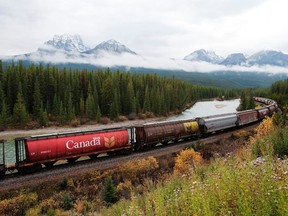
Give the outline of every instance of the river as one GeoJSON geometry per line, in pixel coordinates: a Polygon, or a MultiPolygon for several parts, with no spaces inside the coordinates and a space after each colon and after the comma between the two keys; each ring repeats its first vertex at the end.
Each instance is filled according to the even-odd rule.
{"type": "MultiPolygon", "coordinates": [[[[236,110],[240,103],[240,99],[234,99],[236,100],[214,101],[204,101],[195,103],[190,109],[188,109],[181,114],[179,115],[163,119],[161,120],[165,121],[176,120],[190,119],[192,118],[208,116],[220,114],[236,112],[236,110]]],[[[8,140],[5,144],[5,148],[6,164],[11,164],[15,163],[15,149],[14,140],[8,140]]],[[[0,155],[0,163],[2,159],[2,155],[0,155]]],[[[75,128],[73,128],[73,131],[75,131],[75,128]]]]}

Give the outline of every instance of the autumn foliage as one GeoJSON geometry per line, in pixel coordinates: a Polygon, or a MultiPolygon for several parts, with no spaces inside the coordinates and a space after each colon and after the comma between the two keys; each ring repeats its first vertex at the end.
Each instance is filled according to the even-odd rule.
{"type": "Polygon", "coordinates": [[[181,151],[181,153],[177,156],[176,161],[174,168],[174,174],[178,176],[188,176],[192,175],[195,170],[196,167],[202,163],[202,158],[200,154],[192,149],[188,149],[188,150],[181,151]]]}

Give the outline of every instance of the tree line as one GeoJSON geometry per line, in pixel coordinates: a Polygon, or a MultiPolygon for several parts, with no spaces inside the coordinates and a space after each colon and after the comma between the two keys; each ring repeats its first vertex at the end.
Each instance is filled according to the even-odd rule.
{"type": "Polygon", "coordinates": [[[225,90],[213,87],[209,87],[197,86],[187,82],[178,80],[174,78],[164,78],[156,75],[115,71],[112,71],[108,68],[88,71],[68,68],[58,68],[49,64],[45,65],[44,64],[24,66],[22,62],[12,63],[3,65],[0,59],[0,126],[4,127],[11,126],[24,126],[31,121],[35,121],[43,126],[47,126],[49,122],[56,122],[62,125],[82,118],[90,120],[99,120],[99,118],[105,116],[111,119],[115,119],[122,115],[126,116],[131,115],[138,115],[149,112],[155,115],[165,115],[171,112],[183,110],[187,104],[200,99],[217,97],[223,95],[227,97],[234,97],[237,92],[230,90],[225,90]]]}

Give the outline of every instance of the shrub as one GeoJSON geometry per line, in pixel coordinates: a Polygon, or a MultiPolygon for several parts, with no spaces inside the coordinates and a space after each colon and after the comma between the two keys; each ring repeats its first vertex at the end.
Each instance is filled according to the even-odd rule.
{"type": "Polygon", "coordinates": [[[148,157],[147,159],[135,160],[130,161],[122,165],[120,165],[115,174],[121,177],[123,181],[128,180],[134,183],[134,184],[141,183],[147,177],[153,177],[153,174],[159,167],[157,160],[153,157],[148,157]]]}
{"type": "Polygon", "coordinates": [[[109,117],[102,117],[99,119],[99,123],[103,124],[107,124],[111,122],[111,121],[109,117]]]}
{"type": "Polygon", "coordinates": [[[36,204],[38,197],[36,193],[27,193],[29,194],[20,193],[18,196],[14,197],[11,199],[5,199],[1,201],[0,202],[0,215],[25,215],[25,212],[36,204]]]}
{"type": "Polygon", "coordinates": [[[127,121],[127,117],[122,115],[118,116],[117,120],[118,122],[122,122],[127,121]]]}
{"type": "Polygon", "coordinates": [[[73,119],[70,123],[71,126],[74,127],[78,127],[80,125],[80,121],[79,120],[75,118],[76,119],[73,119]]]}
{"type": "Polygon", "coordinates": [[[62,208],[65,210],[70,210],[73,206],[73,201],[69,194],[67,194],[64,196],[63,205],[62,203],[62,208]]]}
{"type": "Polygon", "coordinates": [[[128,115],[128,119],[131,120],[135,120],[137,117],[136,113],[131,113],[128,115]]]}
{"type": "Polygon", "coordinates": [[[187,175],[185,176],[190,176],[197,166],[202,163],[202,158],[200,154],[194,151],[194,149],[186,149],[188,150],[184,150],[177,156],[176,161],[174,168],[174,174],[178,176],[187,175]]]}
{"type": "Polygon", "coordinates": [[[147,118],[145,114],[143,113],[139,113],[138,115],[139,119],[146,119],[147,118]]]}
{"type": "Polygon", "coordinates": [[[109,206],[116,202],[117,200],[116,189],[111,177],[109,177],[106,182],[105,187],[103,193],[103,199],[107,206],[109,206]]]}
{"type": "Polygon", "coordinates": [[[288,155],[288,132],[282,129],[277,129],[279,130],[276,130],[274,134],[273,134],[269,140],[270,140],[273,146],[274,152],[277,156],[283,159],[284,159],[284,157],[288,155]]]}

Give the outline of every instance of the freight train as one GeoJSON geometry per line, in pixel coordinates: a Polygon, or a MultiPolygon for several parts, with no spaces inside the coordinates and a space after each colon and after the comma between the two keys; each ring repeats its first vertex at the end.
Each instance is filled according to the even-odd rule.
{"type": "MultiPolygon", "coordinates": [[[[42,168],[42,165],[49,167],[53,166],[58,160],[66,160],[70,163],[74,162],[79,158],[83,156],[88,156],[93,159],[102,153],[107,153],[108,155],[127,154],[131,152],[153,147],[159,143],[164,144],[171,142],[176,142],[180,140],[185,140],[217,132],[225,129],[237,127],[249,124],[261,120],[267,116],[269,116],[278,111],[278,105],[274,100],[258,97],[254,97],[255,101],[260,102],[264,107],[238,112],[204,117],[193,119],[145,124],[131,127],[113,128],[102,130],[96,130],[35,136],[18,138],[15,139],[15,148],[16,164],[11,167],[22,173],[33,172],[42,168]]],[[[0,140],[0,152],[2,156],[2,160],[0,160],[0,175],[4,176],[7,169],[5,162],[4,140],[0,140]]]]}

